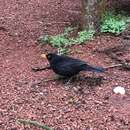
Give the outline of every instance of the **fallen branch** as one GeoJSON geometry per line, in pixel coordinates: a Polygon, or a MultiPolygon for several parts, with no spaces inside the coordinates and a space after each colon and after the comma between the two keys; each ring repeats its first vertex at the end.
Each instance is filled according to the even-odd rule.
{"type": "Polygon", "coordinates": [[[36,126],[46,130],[55,130],[51,128],[36,121],[26,120],[22,119],[18,119],[17,121],[22,124],[26,124],[25,125],[27,124],[36,126]]]}

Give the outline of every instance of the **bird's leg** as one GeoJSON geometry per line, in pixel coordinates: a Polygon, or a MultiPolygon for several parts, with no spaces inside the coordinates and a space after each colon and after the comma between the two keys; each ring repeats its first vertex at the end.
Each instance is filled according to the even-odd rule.
{"type": "Polygon", "coordinates": [[[59,80],[64,79],[65,79],[65,77],[57,74],[55,75],[55,79],[59,80]]]}
{"type": "Polygon", "coordinates": [[[59,75],[55,75],[54,77],[42,80],[45,82],[54,81],[64,79],[64,77],[59,75]]]}
{"type": "Polygon", "coordinates": [[[77,75],[74,76],[66,78],[66,82],[65,83],[66,85],[70,85],[73,81],[73,80],[77,78],[77,75]]]}
{"type": "Polygon", "coordinates": [[[66,79],[65,81],[65,85],[70,85],[71,83],[71,77],[70,79],[66,79]]]}

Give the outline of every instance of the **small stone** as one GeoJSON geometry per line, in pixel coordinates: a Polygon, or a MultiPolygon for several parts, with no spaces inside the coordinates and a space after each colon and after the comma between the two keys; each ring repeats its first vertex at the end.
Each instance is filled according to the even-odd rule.
{"type": "Polygon", "coordinates": [[[41,92],[38,94],[43,95],[45,94],[41,92]]]}
{"type": "Polygon", "coordinates": [[[125,90],[124,87],[118,86],[114,88],[113,91],[114,93],[124,95],[125,94],[125,90]]]}

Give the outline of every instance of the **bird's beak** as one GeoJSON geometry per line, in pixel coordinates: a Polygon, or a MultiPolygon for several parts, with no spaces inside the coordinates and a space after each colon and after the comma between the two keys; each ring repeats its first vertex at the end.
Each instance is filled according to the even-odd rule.
{"type": "Polygon", "coordinates": [[[46,54],[41,54],[42,59],[43,58],[46,58],[46,54]]]}

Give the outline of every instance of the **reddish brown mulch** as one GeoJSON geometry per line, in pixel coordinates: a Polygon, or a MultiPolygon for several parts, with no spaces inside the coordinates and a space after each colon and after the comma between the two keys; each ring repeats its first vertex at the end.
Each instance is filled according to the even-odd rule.
{"type": "MultiPolygon", "coordinates": [[[[74,2],[71,0],[21,0],[5,0],[0,2],[0,73],[0,130],[38,130],[41,129],[33,126],[28,126],[19,125],[16,121],[19,119],[29,119],[38,121],[51,127],[57,130],[130,130],[130,99],[129,95],[130,91],[130,71],[126,71],[116,68],[110,69],[107,73],[101,74],[96,74],[96,76],[103,76],[104,78],[100,85],[88,84],[88,79],[81,79],[73,83],[69,86],[65,85],[62,81],[53,81],[47,82],[41,81],[44,79],[55,76],[52,71],[32,72],[30,67],[39,66],[44,66],[48,63],[39,56],[46,51],[52,51],[52,48],[48,46],[40,47],[36,41],[42,34],[48,33],[53,35],[62,32],[65,26],[69,26],[73,24],[73,22],[79,20],[81,11],[80,0],[75,0],[74,2]],[[122,86],[126,89],[127,93],[125,96],[117,95],[112,92],[113,87],[118,86],[122,86]]],[[[108,66],[115,63],[114,61],[104,54],[98,53],[92,53],[93,50],[97,48],[103,48],[110,47],[114,45],[120,44],[120,39],[116,37],[106,36],[100,36],[94,40],[83,45],[76,46],[72,47],[70,55],[77,57],[97,66],[108,66]]],[[[85,77],[91,76],[91,73],[84,73],[85,77]]],[[[129,53],[124,57],[130,60],[130,56],[129,53]]]]}

